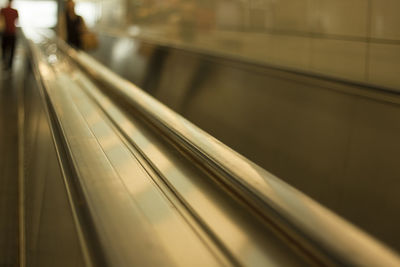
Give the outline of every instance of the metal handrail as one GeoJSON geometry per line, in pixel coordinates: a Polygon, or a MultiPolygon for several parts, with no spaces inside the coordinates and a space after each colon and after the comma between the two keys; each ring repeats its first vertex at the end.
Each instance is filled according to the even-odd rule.
{"type": "Polygon", "coordinates": [[[361,265],[400,266],[400,258],[396,253],[375,239],[319,204],[307,196],[229,148],[179,115],[158,101],[130,82],[122,78],[83,52],[74,50],[59,40],[59,47],[92,76],[128,104],[140,113],[165,136],[177,145],[205,168],[221,183],[253,210],[256,214],[269,221],[281,232],[293,241],[296,245],[324,262],[331,262],[340,264],[361,265]]]}

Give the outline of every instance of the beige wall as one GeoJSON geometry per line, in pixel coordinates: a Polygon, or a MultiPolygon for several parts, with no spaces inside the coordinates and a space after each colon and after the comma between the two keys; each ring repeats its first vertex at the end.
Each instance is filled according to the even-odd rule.
{"type": "Polygon", "coordinates": [[[394,0],[212,0],[141,0],[104,0],[102,26],[109,27],[124,24],[131,25],[122,28],[140,36],[172,44],[232,55],[254,61],[282,67],[321,74],[343,79],[368,83],[400,90],[400,0],[394,0]],[[126,15],[118,11],[124,4],[127,8],[126,15]]]}

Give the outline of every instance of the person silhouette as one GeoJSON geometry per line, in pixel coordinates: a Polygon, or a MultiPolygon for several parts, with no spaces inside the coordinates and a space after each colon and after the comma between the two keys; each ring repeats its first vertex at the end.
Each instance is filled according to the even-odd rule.
{"type": "Polygon", "coordinates": [[[0,15],[4,21],[5,26],[3,32],[1,44],[2,50],[2,55],[3,65],[6,70],[11,70],[12,68],[13,61],[16,42],[16,27],[15,23],[19,16],[17,10],[11,7],[12,0],[9,0],[7,6],[0,10],[0,15]]]}
{"type": "Polygon", "coordinates": [[[81,36],[84,27],[84,23],[83,18],[75,13],[75,5],[74,1],[70,0],[66,2],[65,14],[66,30],[66,42],[72,46],[79,49],[82,48],[81,36]]]}

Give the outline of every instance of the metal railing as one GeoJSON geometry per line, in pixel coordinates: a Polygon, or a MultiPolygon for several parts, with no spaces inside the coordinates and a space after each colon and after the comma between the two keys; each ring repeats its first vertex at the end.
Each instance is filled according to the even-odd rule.
{"type": "MultiPolygon", "coordinates": [[[[126,112],[135,114],[162,138],[171,144],[195,165],[207,173],[209,178],[235,198],[238,203],[248,209],[255,218],[267,224],[292,247],[299,251],[315,264],[331,265],[390,266],[400,266],[400,257],[384,245],[359,229],[320,205],[305,195],[229,148],[162,104],[128,81],[123,79],[83,52],[77,51],[69,47],[60,40],[46,40],[57,45],[64,53],[84,70],[96,83],[101,85],[102,91],[121,106],[126,112]]],[[[109,108],[102,106],[102,110],[126,139],[134,139],[124,127],[119,125],[118,116],[112,114],[109,108]]],[[[98,105],[109,104],[109,99],[104,99],[92,88],[87,93],[98,105]]],[[[118,229],[114,221],[101,220],[106,224],[103,228],[114,224],[115,228],[107,228],[109,236],[118,229]]],[[[107,201],[105,197],[112,197],[108,194],[88,196],[107,201]]],[[[86,188],[86,194],[93,194],[91,190],[86,188]]],[[[46,79],[46,73],[42,71],[42,78],[46,79]]],[[[152,155],[148,154],[146,158],[151,161],[152,155]]],[[[94,212],[102,212],[99,206],[94,212]]],[[[119,247],[114,241],[107,241],[119,247]]],[[[128,261],[121,259],[120,263],[128,261]]],[[[31,41],[33,46],[38,45],[31,41]]],[[[45,58],[51,58],[50,54],[45,58]]],[[[114,201],[115,206],[119,204],[114,201]]],[[[86,157],[82,156],[81,161],[86,157]]]]}

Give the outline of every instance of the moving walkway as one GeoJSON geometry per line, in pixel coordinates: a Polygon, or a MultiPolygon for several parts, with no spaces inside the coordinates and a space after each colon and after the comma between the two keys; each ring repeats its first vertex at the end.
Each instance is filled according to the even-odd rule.
{"type": "Polygon", "coordinates": [[[21,92],[23,103],[23,158],[20,165],[22,192],[20,262],[30,266],[218,266],[222,265],[245,266],[361,265],[366,266],[398,266],[400,262],[397,253],[319,204],[307,196],[226,146],[131,83],[117,75],[85,53],[74,50],[55,38],[51,32],[26,30],[27,42],[33,72],[25,78],[29,84],[37,84],[32,89],[21,92]]]}
{"type": "Polygon", "coordinates": [[[293,69],[283,69],[276,66],[262,64],[218,52],[213,52],[213,46],[207,47],[208,51],[201,50],[198,46],[188,44],[184,46],[177,43],[168,43],[164,40],[135,35],[127,36],[126,32],[119,33],[99,29],[100,47],[90,54],[118,74],[135,84],[202,129],[260,166],[369,233],[400,251],[400,215],[400,196],[397,191],[400,186],[400,167],[398,163],[400,126],[400,101],[399,88],[386,88],[328,77],[293,69]]]}

